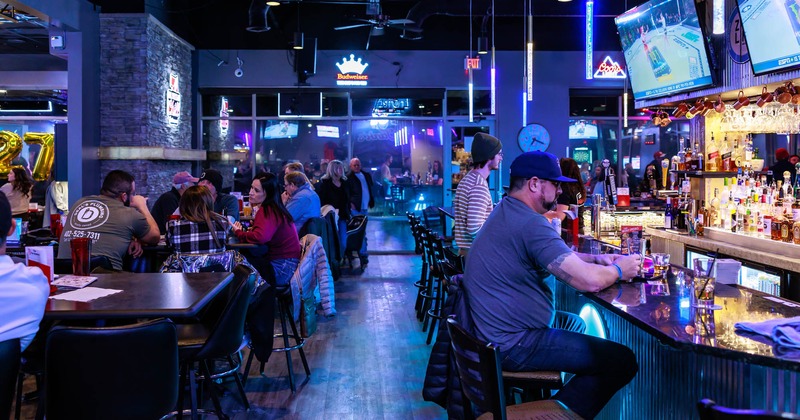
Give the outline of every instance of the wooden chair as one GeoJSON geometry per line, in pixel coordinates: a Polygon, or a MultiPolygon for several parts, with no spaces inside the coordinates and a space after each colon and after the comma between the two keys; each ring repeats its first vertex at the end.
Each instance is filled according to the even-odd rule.
{"type": "Polygon", "coordinates": [[[753,409],[735,409],[717,405],[713,400],[708,399],[704,399],[697,403],[698,412],[701,420],[747,420],[762,419],[766,420],[771,419],[783,419],[796,420],[800,419],[800,415],[786,412],[777,412],[753,409]]]}
{"type": "Polygon", "coordinates": [[[498,347],[491,343],[484,343],[462,328],[454,318],[447,318],[447,326],[451,341],[451,347],[456,360],[456,364],[464,395],[468,401],[465,405],[465,418],[470,419],[474,418],[476,410],[484,413],[478,419],[562,419],[566,420],[581,419],[578,415],[556,400],[549,400],[537,401],[506,407],[504,386],[498,347]]]}

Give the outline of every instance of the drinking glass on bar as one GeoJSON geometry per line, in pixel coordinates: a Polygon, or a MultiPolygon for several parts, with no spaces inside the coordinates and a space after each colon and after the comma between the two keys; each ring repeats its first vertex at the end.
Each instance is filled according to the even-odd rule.
{"type": "Polygon", "coordinates": [[[701,258],[695,258],[693,261],[694,272],[693,287],[693,306],[700,308],[714,308],[715,277],[711,270],[715,259],[701,258]]]}
{"type": "Polygon", "coordinates": [[[50,223],[51,235],[56,238],[60,238],[63,228],[60,214],[50,214],[50,223]]]}
{"type": "Polygon", "coordinates": [[[75,238],[70,241],[72,262],[73,274],[77,276],[88,276],[91,270],[90,265],[91,248],[92,242],[90,238],[75,238]]]}
{"type": "Polygon", "coordinates": [[[652,257],[654,266],[654,277],[664,277],[669,269],[670,261],[670,254],[666,253],[652,253],[652,257]]]}

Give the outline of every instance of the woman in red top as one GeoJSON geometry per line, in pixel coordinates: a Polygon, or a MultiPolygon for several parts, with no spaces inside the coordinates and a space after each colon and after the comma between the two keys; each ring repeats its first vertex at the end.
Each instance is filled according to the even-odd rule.
{"type": "Polygon", "coordinates": [[[292,217],[282,203],[277,178],[273,173],[260,173],[253,179],[249,193],[251,202],[261,202],[262,204],[255,216],[252,226],[248,231],[244,231],[241,224],[237,222],[232,225],[234,233],[241,242],[251,243],[265,246],[266,251],[247,253],[248,261],[253,264],[267,281],[278,286],[286,286],[298,266],[301,253],[301,248],[296,229],[292,217]]]}

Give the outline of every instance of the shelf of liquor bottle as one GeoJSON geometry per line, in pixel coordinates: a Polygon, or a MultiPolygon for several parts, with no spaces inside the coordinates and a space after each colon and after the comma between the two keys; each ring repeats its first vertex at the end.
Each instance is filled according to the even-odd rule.
{"type": "MultiPolygon", "coordinates": [[[[686,171],[670,170],[670,172],[680,175],[684,175],[688,177],[707,178],[727,178],[736,177],[738,172],[734,171],[686,171]]],[[[772,175],[771,171],[751,171],[755,175],[772,175]]]]}
{"type": "Polygon", "coordinates": [[[699,237],[672,230],[647,226],[644,231],[652,236],[680,243],[711,252],[717,252],[738,259],[744,260],[794,272],[800,273],[800,245],[778,241],[774,241],[768,238],[740,234],[717,228],[708,227],[704,228],[705,236],[699,237]]]}

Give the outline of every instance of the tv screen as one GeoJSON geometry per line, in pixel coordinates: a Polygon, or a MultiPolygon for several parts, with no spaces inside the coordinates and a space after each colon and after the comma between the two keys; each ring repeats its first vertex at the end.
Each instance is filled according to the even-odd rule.
{"type": "Polygon", "coordinates": [[[334,126],[316,125],[317,133],[317,137],[340,138],[339,131],[339,127],[334,126]]]}
{"type": "Polygon", "coordinates": [[[278,121],[262,129],[261,136],[262,139],[271,139],[294,138],[298,136],[298,122],[278,121]]]}
{"type": "Polygon", "coordinates": [[[301,93],[291,94],[278,92],[278,113],[279,117],[322,117],[322,92],[306,93],[301,93]]]}
{"type": "Polygon", "coordinates": [[[800,5],[793,1],[757,0],[738,0],[741,21],[754,73],[760,74],[788,68],[800,65],[800,5]]]}
{"type": "Polygon", "coordinates": [[[615,21],[619,33],[634,96],[638,100],[669,95],[712,85],[713,83],[704,35],[699,23],[694,0],[651,0],[616,17],[615,21]]]}
{"type": "Polygon", "coordinates": [[[597,125],[587,122],[583,120],[578,120],[580,121],[575,121],[570,124],[569,129],[568,135],[570,140],[577,139],[598,139],[598,130],[597,125]]]}

